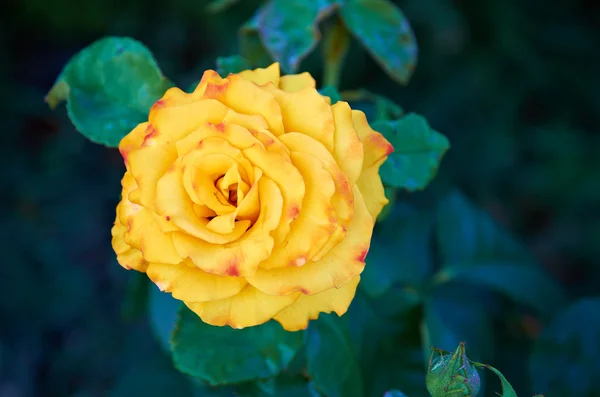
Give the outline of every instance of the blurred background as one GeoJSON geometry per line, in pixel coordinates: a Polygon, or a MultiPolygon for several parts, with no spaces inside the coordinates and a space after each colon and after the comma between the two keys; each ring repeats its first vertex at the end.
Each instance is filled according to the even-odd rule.
{"type": "MultiPolygon", "coordinates": [[[[0,397],[65,396],[190,396],[191,384],[173,369],[150,332],[147,317],[130,293],[138,287],[136,276],[118,266],[110,246],[110,232],[124,167],[118,151],[92,144],[74,130],[63,106],[52,112],[42,100],[70,56],[104,35],[128,35],[148,45],[165,74],[182,88],[199,79],[203,70],[215,67],[215,57],[238,54],[237,29],[252,16],[261,1],[245,0],[216,15],[206,13],[207,0],[87,0],[8,0],[0,17],[0,107],[2,126],[0,136],[1,194],[5,203],[0,229],[3,255],[0,267],[0,397]]],[[[564,286],[572,299],[600,292],[600,95],[600,2],[589,0],[407,0],[398,2],[414,29],[419,43],[419,61],[414,77],[406,87],[392,82],[356,42],[352,47],[341,80],[341,90],[364,88],[389,97],[408,111],[423,114],[432,126],[449,137],[452,147],[444,159],[438,177],[426,191],[412,195],[412,200],[426,205],[456,186],[523,242],[541,265],[564,286]]],[[[321,78],[321,60],[317,50],[300,67],[321,78]]],[[[540,325],[533,318],[524,322],[532,338],[539,334],[540,325]]]]}

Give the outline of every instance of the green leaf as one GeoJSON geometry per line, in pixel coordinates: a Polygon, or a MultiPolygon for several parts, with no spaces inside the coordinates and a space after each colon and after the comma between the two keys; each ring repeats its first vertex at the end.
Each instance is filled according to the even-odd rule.
{"type": "Polygon", "coordinates": [[[358,39],[391,78],[406,85],[412,75],[417,62],[417,45],[415,37],[405,16],[394,4],[387,0],[347,0],[341,3],[340,15],[349,31],[358,39]]]}
{"type": "Polygon", "coordinates": [[[484,299],[479,298],[472,290],[465,289],[463,285],[453,283],[437,289],[433,290],[424,303],[424,314],[422,328],[424,358],[428,358],[430,354],[430,348],[435,346],[447,350],[463,342],[469,346],[475,359],[489,359],[491,355],[493,346],[493,337],[492,318],[490,314],[491,309],[484,299]]]}
{"type": "Polygon", "coordinates": [[[600,326],[600,297],[589,297],[575,302],[564,310],[558,313],[551,323],[545,327],[536,342],[529,363],[529,371],[532,387],[537,392],[541,392],[547,397],[578,396],[587,396],[598,395],[598,379],[600,379],[600,326]]]}
{"type": "Polygon", "coordinates": [[[248,60],[238,55],[227,57],[218,57],[216,61],[216,70],[221,77],[226,77],[230,74],[238,73],[245,70],[252,69],[252,66],[248,60]]]}
{"type": "Polygon", "coordinates": [[[441,159],[450,146],[446,137],[430,128],[427,122],[423,117],[411,112],[401,119],[394,121],[377,121],[371,125],[376,130],[383,134],[394,147],[394,151],[381,166],[380,173],[384,184],[413,191],[423,189],[435,176],[441,159]]]}
{"type": "Polygon", "coordinates": [[[503,375],[500,371],[493,367],[489,365],[480,363],[473,362],[472,364],[478,367],[484,367],[495,373],[499,377],[501,381],[502,388],[502,392],[501,397],[518,397],[512,386],[503,375]]]}
{"type": "Polygon", "coordinates": [[[361,89],[357,90],[352,90],[344,91],[340,93],[342,100],[350,102],[352,108],[363,111],[370,123],[385,120],[396,120],[400,118],[404,115],[404,110],[390,99],[384,96],[373,93],[365,89],[361,89]]]}
{"type": "Polygon", "coordinates": [[[279,374],[292,360],[302,345],[303,332],[287,332],[278,323],[271,321],[261,325],[242,329],[234,329],[226,326],[222,327],[212,326],[205,323],[194,313],[186,307],[181,307],[176,327],[171,340],[174,361],[177,368],[181,371],[214,385],[238,383],[251,380],[268,378],[279,374]]]}
{"type": "Polygon", "coordinates": [[[338,102],[341,98],[340,94],[335,87],[331,86],[324,86],[318,91],[321,95],[329,97],[331,101],[331,105],[332,105],[338,102]]]}
{"type": "Polygon", "coordinates": [[[472,263],[456,263],[448,264],[433,277],[437,283],[443,283],[454,280],[480,285],[501,293],[520,303],[528,305],[542,313],[548,315],[553,314],[564,302],[565,297],[557,282],[552,279],[538,268],[527,262],[523,263],[489,260],[491,261],[479,261],[472,263]]]}
{"type": "Polygon", "coordinates": [[[312,378],[318,390],[322,391],[328,397],[342,396],[347,397],[360,397],[364,396],[362,379],[356,350],[353,346],[344,318],[340,318],[333,314],[321,314],[318,320],[311,322],[306,334],[306,343],[308,371],[312,378]]]}
{"type": "Polygon", "coordinates": [[[484,211],[473,204],[464,194],[457,190],[453,190],[440,200],[437,211],[437,236],[442,264],[462,263],[466,262],[473,263],[486,260],[508,260],[520,262],[532,261],[531,257],[522,245],[515,240],[508,231],[499,225],[484,211]]]}
{"type": "Polygon", "coordinates": [[[359,285],[356,295],[345,317],[349,327],[353,347],[358,353],[358,360],[365,390],[369,396],[381,396],[389,389],[401,389],[410,396],[421,396],[426,393],[425,384],[425,363],[421,350],[421,342],[419,334],[419,322],[421,318],[420,308],[413,306],[413,310],[397,310],[397,301],[389,295],[394,289],[377,299],[368,298],[359,285]]]}
{"type": "Polygon", "coordinates": [[[335,8],[334,2],[330,0],[316,0],[312,1],[300,0],[270,0],[257,12],[257,22],[258,30],[262,43],[273,58],[280,63],[282,70],[287,73],[293,73],[297,71],[300,61],[315,48],[321,37],[317,24],[331,13],[335,8]]]}
{"type": "Polygon", "coordinates": [[[162,348],[166,351],[171,351],[171,347],[170,343],[172,331],[173,331],[177,321],[177,315],[182,306],[182,302],[172,297],[171,294],[161,292],[156,286],[152,285],[149,292],[148,305],[149,303],[149,317],[150,325],[154,333],[162,348]]]}
{"type": "Polygon", "coordinates": [[[122,138],[138,124],[146,120],[151,106],[172,86],[171,82],[163,76],[150,51],[141,43],[133,39],[125,37],[106,37],[91,44],[70,59],[45,99],[51,108],[66,99],[69,117],[77,129],[91,141],[115,148],[122,138]]]}
{"type": "Polygon", "coordinates": [[[506,295],[517,302],[528,305],[543,314],[549,315],[563,304],[565,297],[558,284],[541,270],[522,246],[511,236],[509,232],[494,222],[488,214],[474,205],[460,192],[453,191],[440,201],[437,214],[438,224],[437,234],[442,265],[441,269],[434,277],[434,283],[441,284],[452,280],[478,285],[506,295]]]}
{"type": "Polygon", "coordinates": [[[272,63],[273,59],[267,51],[261,41],[258,31],[257,14],[239,28],[238,37],[241,55],[251,63],[252,67],[267,67],[272,63]]]}
{"type": "Polygon", "coordinates": [[[421,291],[426,281],[433,274],[433,265],[431,241],[433,233],[433,223],[431,218],[428,214],[422,213],[402,214],[399,204],[386,219],[376,225],[370,248],[366,260],[367,265],[361,276],[361,287],[372,297],[378,297],[387,291],[392,285],[396,285],[413,290],[416,294],[421,291]]]}

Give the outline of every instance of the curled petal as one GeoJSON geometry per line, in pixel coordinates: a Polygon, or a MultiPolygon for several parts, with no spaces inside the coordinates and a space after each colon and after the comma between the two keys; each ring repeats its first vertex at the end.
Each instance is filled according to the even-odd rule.
{"type": "Polygon", "coordinates": [[[363,145],[353,124],[352,113],[351,109],[347,102],[340,101],[332,106],[335,127],[334,140],[334,149],[333,154],[338,164],[348,179],[351,187],[357,182],[362,170],[364,156],[363,145]]]}
{"type": "Polygon", "coordinates": [[[266,87],[275,96],[280,107],[286,132],[298,132],[311,137],[320,142],[331,152],[333,150],[334,134],[334,120],[331,108],[320,94],[314,88],[308,87],[296,92],[286,92],[271,86],[266,87]]]}
{"type": "Polygon", "coordinates": [[[117,219],[114,224],[124,225],[124,232],[118,237],[128,246],[141,252],[145,260],[150,261],[158,261],[168,263],[179,263],[182,259],[175,251],[170,234],[164,232],[160,225],[160,220],[158,216],[144,207],[131,202],[128,197],[134,192],[138,190],[136,182],[130,172],[126,172],[122,180],[123,189],[121,202],[117,205],[117,219]]]}
{"type": "Polygon", "coordinates": [[[281,135],[284,131],[281,114],[281,110],[277,101],[273,95],[264,89],[238,75],[230,75],[227,79],[222,79],[216,72],[208,70],[204,74],[200,83],[193,94],[195,97],[216,99],[230,108],[239,113],[262,116],[269,126],[270,131],[277,135],[281,135]]]}
{"type": "Polygon", "coordinates": [[[278,187],[283,198],[283,207],[280,220],[276,230],[272,233],[276,243],[280,243],[290,231],[290,224],[298,215],[302,207],[303,200],[305,193],[305,187],[303,179],[299,171],[292,163],[289,157],[280,152],[269,152],[258,146],[255,145],[243,151],[246,158],[258,168],[260,168],[265,176],[273,181],[278,187]]]}
{"type": "Polygon", "coordinates": [[[323,168],[329,172],[336,188],[336,191],[331,201],[335,209],[335,216],[339,225],[343,228],[346,229],[352,220],[354,209],[352,188],[345,174],[340,168],[331,153],[327,150],[323,144],[303,134],[291,132],[293,133],[288,133],[281,137],[281,141],[293,152],[307,153],[320,160],[323,164],[323,168]]]}
{"type": "Polygon", "coordinates": [[[158,132],[155,139],[156,143],[172,143],[181,139],[196,129],[200,126],[208,123],[217,124],[221,122],[225,116],[228,110],[226,106],[218,101],[211,99],[193,100],[192,94],[185,94],[189,100],[182,102],[173,102],[163,98],[154,105],[149,114],[149,121],[158,132]]]}
{"type": "Polygon", "coordinates": [[[139,249],[132,247],[125,240],[125,235],[127,232],[127,223],[130,217],[139,212],[142,207],[129,201],[128,197],[131,192],[137,189],[135,181],[130,172],[126,172],[123,177],[121,182],[122,186],[122,198],[117,206],[116,213],[116,217],[113,228],[111,229],[112,241],[112,246],[117,255],[117,260],[120,265],[128,270],[133,269],[143,272],[147,269],[147,263],[139,249]]]}
{"type": "MultiPolygon", "coordinates": [[[[261,207],[260,214],[254,225],[241,238],[228,244],[210,243],[185,233],[175,232],[173,236],[175,247],[181,256],[190,258],[197,267],[209,273],[226,276],[246,277],[255,273],[259,263],[271,254],[274,244],[273,238],[270,234],[278,225],[282,210],[283,200],[280,192],[275,183],[268,178],[262,177],[258,183],[259,200],[261,207]]],[[[246,221],[239,221],[235,224],[238,224],[246,221]]]]}
{"type": "Polygon", "coordinates": [[[148,264],[140,251],[128,245],[125,241],[123,237],[126,231],[126,227],[118,222],[118,219],[111,230],[112,238],[112,246],[117,256],[118,263],[127,270],[133,269],[142,272],[146,271],[148,264]]]}
{"type": "Polygon", "coordinates": [[[355,215],[344,239],[332,249],[321,259],[317,261],[308,261],[303,267],[289,267],[272,269],[268,270],[259,268],[254,276],[247,278],[248,282],[260,290],[268,294],[285,295],[299,291],[308,295],[316,294],[334,287],[340,287],[361,273],[364,267],[364,260],[367,254],[373,229],[373,220],[368,212],[359,190],[355,186],[354,191],[354,211],[355,215]]]}
{"type": "Polygon", "coordinates": [[[155,261],[164,263],[175,264],[179,263],[182,259],[176,251],[172,240],[171,233],[164,233],[160,228],[156,219],[157,215],[142,207],[139,211],[128,218],[127,227],[127,231],[124,236],[125,241],[131,246],[140,250],[147,261],[155,261]]]}
{"type": "Polygon", "coordinates": [[[330,202],[335,190],[335,186],[329,173],[323,169],[322,164],[318,159],[306,153],[292,152],[292,161],[302,175],[306,188],[302,209],[297,217],[291,225],[291,229],[289,233],[280,244],[276,245],[270,257],[260,264],[261,268],[268,269],[286,266],[302,266],[316,254],[324,246],[332,232],[337,229],[337,221],[334,215],[334,210],[330,202]]]}
{"type": "Polygon", "coordinates": [[[358,187],[362,193],[369,212],[375,221],[385,205],[389,204],[389,200],[386,198],[384,189],[379,172],[380,167],[387,158],[383,158],[378,161],[363,171],[357,183],[358,187]]]}
{"type": "Polygon", "coordinates": [[[300,297],[299,293],[283,296],[268,295],[258,290],[250,285],[247,285],[239,294],[225,299],[196,303],[184,302],[187,306],[199,316],[206,323],[217,326],[223,326],[227,325],[233,328],[243,328],[262,324],[273,318],[276,314],[288,306],[292,304],[300,297]]]}
{"type": "Polygon", "coordinates": [[[358,110],[352,110],[352,118],[354,126],[363,144],[364,150],[363,170],[365,170],[374,164],[387,156],[393,152],[394,148],[380,133],[373,130],[369,124],[364,113],[358,110]]]}
{"type": "Polygon", "coordinates": [[[207,273],[196,267],[188,260],[177,265],[156,263],[150,263],[147,269],[148,276],[162,291],[171,293],[174,298],[188,302],[203,302],[228,298],[237,294],[248,284],[243,278],[222,276],[207,273]]]}
{"type": "MultiPolygon", "coordinates": [[[[291,75],[281,76],[279,83],[279,88],[284,91],[290,93],[300,91],[308,87],[312,88],[316,88],[316,83],[314,78],[308,73],[304,72],[305,73],[291,75]]],[[[274,85],[277,86],[277,84],[274,85]]]]}
{"type": "Polygon", "coordinates": [[[317,294],[311,295],[301,295],[296,302],[285,308],[274,317],[287,331],[296,331],[306,329],[308,325],[309,320],[316,320],[320,313],[330,313],[333,311],[339,316],[345,314],[354,297],[358,285],[360,280],[360,276],[356,276],[341,287],[329,289],[317,294]]]}
{"type": "Polygon", "coordinates": [[[253,70],[248,70],[238,73],[238,75],[249,81],[254,83],[258,85],[262,85],[266,84],[270,82],[277,86],[279,84],[280,76],[280,68],[279,63],[274,63],[266,68],[257,68],[253,70]]]}
{"type": "MultiPolygon", "coordinates": [[[[196,215],[194,204],[188,195],[182,183],[183,174],[181,161],[178,159],[168,172],[159,180],[156,199],[156,207],[158,214],[166,218],[167,217],[181,230],[197,238],[213,244],[226,244],[236,240],[241,237],[250,225],[250,221],[243,221],[237,222],[233,231],[228,234],[221,234],[213,232],[207,228],[209,220],[205,218],[201,218],[196,215]]],[[[187,255],[179,253],[184,257],[187,255]]]]}
{"type": "Polygon", "coordinates": [[[128,167],[128,156],[131,151],[139,148],[142,144],[148,132],[149,122],[144,122],[137,125],[130,133],[123,137],[119,144],[119,150],[124,160],[126,167],[128,167]]]}
{"type": "Polygon", "coordinates": [[[193,166],[192,162],[204,155],[211,154],[217,154],[229,156],[243,168],[241,171],[246,177],[248,183],[253,183],[253,168],[251,164],[243,155],[241,150],[255,145],[262,146],[261,142],[254,137],[250,132],[243,128],[238,126],[223,123],[216,126],[210,123],[199,128],[185,138],[177,142],[176,146],[179,157],[185,158],[186,166],[193,166]]]}

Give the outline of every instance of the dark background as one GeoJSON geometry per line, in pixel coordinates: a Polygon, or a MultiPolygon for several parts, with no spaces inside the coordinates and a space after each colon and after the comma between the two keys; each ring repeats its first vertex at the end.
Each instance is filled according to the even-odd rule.
{"type": "MultiPolygon", "coordinates": [[[[124,168],[118,151],[92,144],[74,130],[62,106],[51,112],[42,99],[71,55],[103,35],[126,35],[140,40],[151,49],[165,74],[183,88],[199,78],[205,68],[214,68],[215,57],[237,54],[237,28],[250,17],[261,2],[247,0],[218,15],[205,14],[206,0],[140,1],[9,0],[0,18],[0,38],[1,190],[5,215],[1,221],[2,260],[0,264],[0,397],[61,396],[190,396],[192,386],[174,370],[153,337],[142,309],[131,299],[135,276],[119,267],[110,246],[110,232],[124,168]]],[[[341,90],[363,87],[390,97],[406,110],[423,114],[434,128],[448,136],[452,144],[433,185],[415,197],[426,203],[456,185],[525,243],[541,265],[564,286],[572,299],[600,292],[600,133],[600,3],[592,0],[421,0],[398,2],[411,23],[419,42],[420,56],[415,75],[407,87],[393,83],[358,45],[352,47],[342,78],[341,90]]],[[[318,50],[301,65],[321,78],[318,50]]],[[[541,326],[533,320],[526,325],[534,338],[541,326]]]]}

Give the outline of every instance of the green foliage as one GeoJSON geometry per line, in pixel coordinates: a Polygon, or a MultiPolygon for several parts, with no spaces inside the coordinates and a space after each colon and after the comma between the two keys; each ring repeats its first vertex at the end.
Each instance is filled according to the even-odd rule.
{"type": "Polygon", "coordinates": [[[319,320],[311,323],[306,333],[307,363],[307,369],[313,380],[317,389],[321,391],[327,396],[346,396],[351,397],[364,395],[364,391],[361,374],[358,363],[357,353],[354,349],[345,321],[334,315],[321,315],[319,320]]]}
{"type": "Polygon", "coordinates": [[[446,137],[430,128],[426,120],[421,116],[410,113],[399,120],[391,121],[378,121],[373,124],[373,128],[383,134],[394,147],[394,151],[382,166],[380,172],[383,182],[388,185],[413,191],[424,188],[434,177],[441,159],[450,146],[446,137]]]}
{"type": "Polygon", "coordinates": [[[66,100],[69,117],[77,129],[91,141],[113,147],[117,146],[120,140],[138,124],[146,120],[148,112],[153,103],[160,98],[172,84],[162,74],[150,51],[141,42],[128,38],[108,37],[95,42],[74,56],[67,64],[46,97],[48,103],[52,109],[60,102],[66,100]]]}
{"type": "Polygon", "coordinates": [[[332,105],[341,100],[341,97],[339,93],[335,87],[331,86],[327,85],[329,86],[322,87],[319,91],[321,95],[329,97],[332,105]]]}
{"type": "Polygon", "coordinates": [[[408,22],[403,13],[391,2],[387,0],[343,0],[339,11],[340,16],[349,30],[363,45],[391,78],[406,85],[412,75],[416,66],[417,56],[417,47],[416,40],[408,22]]]}
{"type": "Polygon", "coordinates": [[[297,71],[300,61],[314,49],[320,39],[320,34],[316,26],[319,22],[334,10],[334,2],[330,0],[317,0],[308,2],[304,0],[269,0],[258,12],[256,16],[256,23],[261,41],[271,56],[276,60],[280,62],[282,70],[287,73],[292,73],[297,71]]]}
{"type": "Polygon", "coordinates": [[[171,338],[174,363],[179,370],[214,385],[239,383],[248,380],[269,378],[278,374],[290,363],[302,345],[302,332],[293,333],[284,331],[278,323],[271,321],[259,326],[239,330],[228,327],[216,327],[206,324],[194,313],[186,307],[182,307],[171,338]]]}
{"type": "Polygon", "coordinates": [[[253,67],[267,67],[273,60],[272,56],[270,55],[261,41],[258,28],[258,16],[256,15],[239,28],[239,40],[240,54],[245,58],[249,60],[253,67]]]}
{"type": "Polygon", "coordinates": [[[400,285],[407,289],[421,293],[428,279],[433,272],[434,263],[431,254],[430,238],[433,230],[433,224],[431,215],[408,210],[404,213],[398,209],[376,225],[373,241],[367,257],[368,265],[362,275],[361,285],[368,294],[373,297],[380,297],[394,285],[400,285]],[[402,252],[402,257],[399,261],[389,256],[390,251],[402,252]]]}
{"type": "Polygon", "coordinates": [[[501,397],[517,397],[516,393],[511,385],[506,379],[502,373],[495,368],[485,364],[477,363],[472,363],[478,367],[483,367],[488,369],[494,373],[499,377],[501,381],[502,391],[501,397]]]}
{"type": "MultiPolygon", "coordinates": [[[[27,56],[3,57],[1,78],[10,91],[1,101],[8,113],[3,156],[8,161],[6,181],[1,187],[9,202],[9,219],[3,222],[6,264],[0,271],[0,316],[9,320],[0,332],[0,394],[12,394],[11,384],[29,385],[22,395],[55,395],[294,396],[427,396],[427,387],[433,396],[492,395],[501,388],[506,397],[544,392],[547,397],[596,395],[600,333],[598,291],[598,183],[597,138],[589,132],[598,126],[597,61],[577,55],[594,53],[598,35],[555,3],[537,7],[531,2],[493,1],[488,5],[444,1],[402,2],[402,12],[389,0],[265,1],[257,11],[260,1],[221,0],[198,2],[179,0],[158,10],[138,2],[93,5],[76,15],[60,2],[49,9],[42,3],[15,3],[13,9],[32,16],[22,29],[59,27],[62,33],[76,26],[95,37],[103,32],[138,37],[154,49],[165,71],[187,83],[197,80],[205,68],[215,68],[222,75],[279,61],[286,72],[322,72],[319,91],[334,103],[342,99],[366,113],[374,129],[383,133],[397,149],[380,168],[390,203],[378,219],[359,289],[346,316],[322,315],[303,333],[286,333],[274,322],[246,330],[207,326],[178,301],[154,288],[143,275],[118,269],[107,240],[123,164],[118,154],[95,148],[73,133],[59,113],[42,111],[39,88],[21,85],[21,75],[27,72],[27,56]],[[426,377],[430,346],[452,349],[459,345],[457,352],[439,357],[426,377]],[[419,35],[419,72],[408,85],[418,58],[415,37],[404,12],[419,35]],[[502,370],[467,359],[461,341],[466,341],[475,360],[490,362],[502,370]],[[472,367],[488,368],[500,377],[500,384],[481,373],[472,367]]],[[[70,121],[88,139],[112,147],[138,123],[146,119],[149,107],[171,86],[147,48],[133,39],[111,36],[91,44],[69,60],[46,98],[51,108],[65,100],[70,121]]],[[[39,48],[26,49],[45,63],[35,63],[36,78],[44,80],[44,69],[54,73],[53,62],[82,43],[71,38],[46,54],[39,48]]],[[[17,48],[11,26],[0,40],[0,55],[17,48]]]]}
{"type": "Polygon", "coordinates": [[[436,274],[436,282],[442,283],[454,280],[481,285],[504,294],[516,302],[528,305],[540,312],[550,316],[565,300],[562,291],[556,283],[537,267],[533,267],[526,263],[514,263],[502,261],[479,261],[475,264],[471,263],[449,265],[436,274]],[[529,287],[535,283],[535,290],[529,287]]]}
{"type": "Polygon", "coordinates": [[[225,77],[230,74],[234,73],[238,73],[242,71],[247,70],[253,68],[249,61],[242,57],[237,55],[227,57],[218,57],[216,61],[216,70],[220,76],[225,77]]]}
{"type": "Polygon", "coordinates": [[[596,395],[598,389],[597,382],[600,376],[600,364],[597,359],[600,352],[600,320],[598,316],[600,312],[600,297],[591,297],[576,301],[557,314],[553,320],[546,326],[535,344],[529,365],[529,370],[534,390],[544,392],[547,397],[596,395]]]}

